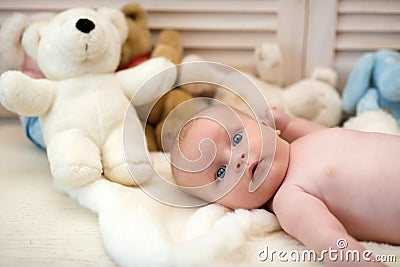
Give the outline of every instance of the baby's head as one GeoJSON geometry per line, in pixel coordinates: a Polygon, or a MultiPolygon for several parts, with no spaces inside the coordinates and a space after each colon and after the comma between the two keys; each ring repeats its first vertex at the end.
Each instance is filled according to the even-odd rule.
{"type": "Polygon", "coordinates": [[[177,184],[188,193],[210,202],[216,202],[233,209],[238,208],[250,209],[259,207],[266,203],[276,192],[284,178],[287,169],[289,157],[289,144],[277,136],[276,131],[265,122],[259,123],[251,117],[237,110],[221,105],[208,108],[196,114],[183,126],[176,138],[171,152],[172,172],[177,184]]]}

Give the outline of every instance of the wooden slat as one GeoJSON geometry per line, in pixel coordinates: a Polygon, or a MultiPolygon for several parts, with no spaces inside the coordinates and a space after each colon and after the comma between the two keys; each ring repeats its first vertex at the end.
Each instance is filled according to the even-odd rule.
{"type": "Polygon", "coordinates": [[[384,33],[340,33],[337,35],[336,50],[367,50],[383,48],[387,48],[400,49],[400,34],[384,33]]]}
{"type": "Polygon", "coordinates": [[[303,57],[305,49],[304,46],[304,41],[306,37],[306,33],[305,22],[307,14],[306,13],[306,0],[288,0],[284,1],[278,1],[278,7],[279,11],[278,18],[278,27],[277,38],[282,52],[284,73],[284,83],[287,85],[297,81],[302,78],[303,64],[303,57]]]}
{"type": "MultiPolygon", "coordinates": [[[[135,3],[139,3],[150,12],[155,11],[174,12],[178,11],[183,12],[194,12],[198,11],[203,12],[223,12],[240,13],[244,12],[257,13],[263,13],[267,12],[272,13],[276,13],[276,0],[249,0],[245,1],[233,0],[218,0],[220,1],[208,0],[204,1],[192,0],[179,1],[175,0],[136,0],[135,3]]],[[[116,0],[112,1],[106,0],[87,0],[83,1],[79,0],[60,1],[48,0],[2,0],[0,4],[0,9],[7,10],[41,10],[45,9],[50,10],[59,10],[74,7],[97,7],[101,6],[116,7],[118,8],[133,1],[129,0],[116,0]]]]}
{"type": "Polygon", "coordinates": [[[240,14],[234,13],[192,13],[162,12],[153,12],[149,14],[149,27],[152,29],[158,29],[171,28],[179,30],[190,30],[229,31],[243,30],[250,31],[257,31],[276,30],[277,26],[277,18],[275,15],[267,14],[258,14],[244,13],[240,14]]]}
{"type": "Polygon", "coordinates": [[[334,46],[336,34],[335,28],[336,22],[336,13],[331,10],[336,10],[337,6],[336,0],[327,0],[323,1],[317,0],[310,0],[309,5],[307,32],[307,38],[305,46],[303,69],[302,75],[305,76],[309,75],[314,68],[318,66],[332,66],[334,54],[334,50],[331,48],[334,46]]]}
{"type": "Polygon", "coordinates": [[[346,32],[385,32],[400,33],[400,14],[341,14],[338,19],[337,30],[341,32],[345,31],[346,32]]]}
{"type": "Polygon", "coordinates": [[[154,0],[152,1],[145,0],[135,1],[138,2],[149,11],[176,12],[206,12],[211,13],[218,12],[241,13],[276,13],[277,10],[276,5],[276,0],[249,0],[245,1],[231,0],[217,0],[219,1],[212,0],[192,1],[194,0],[178,1],[169,0],[165,1],[154,0]]]}
{"type": "Polygon", "coordinates": [[[336,51],[334,61],[334,66],[338,68],[350,68],[354,66],[354,65],[361,56],[368,52],[371,52],[375,50],[363,50],[361,51],[336,51]]]}
{"type": "Polygon", "coordinates": [[[345,13],[354,13],[361,14],[359,13],[378,14],[400,14],[400,1],[396,0],[373,0],[375,1],[367,0],[349,0],[343,1],[343,0],[338,3],[338,14],[345,13]]]}
{"type": "Polygon", "coordinates": [[[241,50],[237,49],[225,50],[222,54],[221,50],[189,49],[185,49],[184,55],[195,54],[199,56],[205,60],[215,61],[220,63],[225,64],[243,71],[249,72],[253,74],[255,73],[254,64],[254,49],[243,49],[241,50]]]}
{"type": "Polygon", "coordinates": [[[360,57],[366,53],[382,48],[400,49],[400,1],[396,0],[339,0],[338,5],[337,40],[334,48],[335,52],[334,67],[338,73],[338,86],[339,90],[343,89],[347,81],[349,74],[360,57]]]}
{"type": "Polygon", "coordinates": [[[222,32],[184,31],[180,31],[182,36],[183,42],[185,49],[194,49],[192,48],[201,49],[235,49],[253,49],[257,46],[263,42],[268,41],[275,41],[275,33],[271,32],[270,33],[264,32],[257,33],[241,32],[222,32]]]}

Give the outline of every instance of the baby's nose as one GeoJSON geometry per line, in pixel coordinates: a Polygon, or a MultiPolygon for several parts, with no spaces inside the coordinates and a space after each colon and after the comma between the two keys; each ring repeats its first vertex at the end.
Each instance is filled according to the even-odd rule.
{"type": "Polygon", "coordinates": [[[236,170],[240,170],[244,167],[246,166],[246,155],[247,157],[246,153],[240,153],[236,161],[235,168],[236,170]]]}

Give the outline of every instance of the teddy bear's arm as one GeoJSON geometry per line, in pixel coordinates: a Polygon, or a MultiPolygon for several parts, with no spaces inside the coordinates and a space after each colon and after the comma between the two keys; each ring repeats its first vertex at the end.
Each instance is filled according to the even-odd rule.
{"type": "Polygon", "coordinates": [[[132,100],[132,104],[136,106],[147,104],[161,96],[170,89],[171,89],[175,82],[177,74],[176,68],[173,63],[166,59],[161,57],[157,58],[151,59],[135,67],[117,72],[117,76],[127,97],[132,100]]]}
{"type": "Polygon", "coordinates": [[[19,71],[6,71],[0,77],[0,103],[6,108],[21,115],[30,116],[42,116],[51,108],[55,94],[55,82],[44,79],[33,79],[19,71]]]}

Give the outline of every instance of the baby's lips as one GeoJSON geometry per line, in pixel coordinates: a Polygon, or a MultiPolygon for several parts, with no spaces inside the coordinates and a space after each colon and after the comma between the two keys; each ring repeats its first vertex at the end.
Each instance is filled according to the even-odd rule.
{"type": "Polygon", "coordinates": [[[253,162],[248,169],[249,174],[252,179],[253,177],[255,172],[258,166],[258,162],[256,161],[257,162],[253,162]]]}

